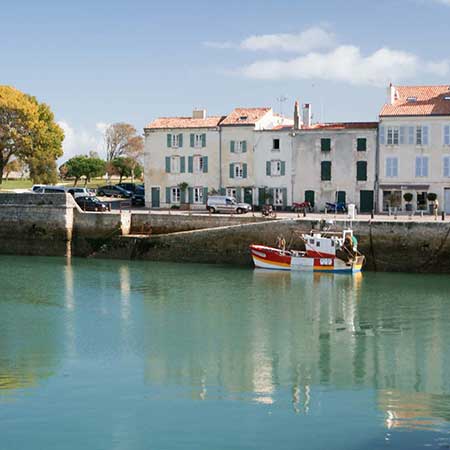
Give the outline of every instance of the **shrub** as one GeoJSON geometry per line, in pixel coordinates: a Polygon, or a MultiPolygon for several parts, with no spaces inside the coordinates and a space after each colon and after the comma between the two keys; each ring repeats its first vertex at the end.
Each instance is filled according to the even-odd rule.
{"type": "Polygon", "coordinates": [[[437,194],[433,193],[428,193],[427,196],[428,201],[433,202],[437,199],[437,194]]]}
{"type": "Polygon", "coordinates": [[[404,200],[409,203],[410,202],[411,202],[413,198],[413,194],[408,192],[403,195],[404,200]]]}

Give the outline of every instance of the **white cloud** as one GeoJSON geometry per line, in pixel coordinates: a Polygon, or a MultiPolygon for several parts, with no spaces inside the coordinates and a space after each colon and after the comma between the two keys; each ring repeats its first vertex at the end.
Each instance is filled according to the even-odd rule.
{"type": "Polygon", "coordinates": [[[406,52],[382,48],[367,56],[363,56],[358,46],[344,45],[326,53],[311,52],[305,55],[286,60],[276,59],[270,59],[257,61],[248,65],[242,69],[241,73],[248,77],[258,79],[318,79],[342,81],[357,85],[367,85],[384,86],[388,81],[397,82],[412,79],[421,74],[443,76],[449,74],[449,63],[445,61],[438,62],[422,61],[416,55],[406,52]]]}
{"type": "Polygon", "coordinates": [[[294,52],[299,54],[306,53],[317,50],[329,49],[335,47],[336,43],[334,34],[319,27],[313,27],[297,34],[271,34],[251,36],[240,43],[240,47],[247,50],[258,51],[256,50],[273,51],[294,52]]]}
{"type": "Polygon", "coordinates": [[[450,6],[450,0],[434,0],[435,2],[445,5],[450,6]]]}
{"type": "Polygon", "coordinates": [[[99,153],[101,157],[105,157],[104,142],[104,133],[109,124],[98,122],[93,129],[87,130],[82,128],[78,129],[74,128],[68,122],[61,120],[58,123],[64,132],[65,136],[63,143],[64,154],[58,162],[61,163],[69,159],[74,156],[84,154],[89,154],[90,151],[95,151],[99,153]]]}

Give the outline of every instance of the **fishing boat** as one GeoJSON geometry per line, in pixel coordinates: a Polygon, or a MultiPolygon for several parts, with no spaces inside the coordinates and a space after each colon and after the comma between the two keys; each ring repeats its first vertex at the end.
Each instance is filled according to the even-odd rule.
{"type": "Polygon", "coordinates": [[[254,244],[250,245],[250,250],[255,267],[266,269],[290,271],[306,271],[317,272],[348,273],[350,274],[360,272],[364,263],[365,257],[358,252],[356,240],[351,229],[346,229],[341,232],[322,232],[312,231],[308,234],[298,234],[305,246],[305,250],[297,250],[285,249],[285,244],[284,239],[279,238],[278,247],[272,247],[254,244]]]}

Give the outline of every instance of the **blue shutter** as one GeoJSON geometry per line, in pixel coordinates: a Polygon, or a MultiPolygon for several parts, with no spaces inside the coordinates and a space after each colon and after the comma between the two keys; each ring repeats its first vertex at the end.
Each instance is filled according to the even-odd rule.
{"type": "Polygon", "coordinates": [[[422,129],[422,144],[424,145],[428,145],[429,143],[429,127],[427,126],[423,126],[422,129]]]}
{"type": "Polygon", "coordinates": [[[247,178],[247,165],[245,162],[243,165],[243,177],[244,179],[247,178]]]}
{"type": "Polygon", "coordinates": [[[234,178],[234,165],[232,162],[229,166],[229,178],[234,178]]]}
{"type": "Polygon", "coordinates": [[[392,163],[393,169],[393,176],[396,177],[398,176],[398,160],[397,158],[393,158],[393,165],[392,163]]]}
{"type": "Polygon", "coordinates": [[[188,189],[188,203],[192,204],[193,202],[193,189],[194,188],[190,187],[188,189]]]}
{"type": "Polygon", "coordinates": [[[266,175],[269,176],[271,175],[271,163],[270,161],[266,161],[266,175]]]}
{"type": "Polygon", "coordinates": [[[185,158],[184,156],[180,158],[180,173],[185,173],[185,158]]]}
{"type": "Polygon", "coordinates": [[[420,177],[421,175],[422,165],[422,161],[420,156],[416,157],[416,161],[415,174],[416,177],[420,177]]]}
{"type": "Polygon", "coordinates": [[[243,153],[247,152],[247,141],[242,141],[242,151],[243,153]]]}
{"type": "Polygon", "coordinates": [[[171,165],[171,158],[169,157],[165,157],[165,169],[166,173],[170,173],[171,165]]]}
{"type": "Polygon", "coordinates": [[[203,173],[207,173],[208,171],[208,158],[207,156],[203,156],[202,158],[203,160],[203,173]]]}
{"type": "Polygon", "coordinates": [[[195,145],[195,140],[194,142],[195,136],[192,132],[190,135],[190,146],[192,149],[195,145]]]}
{"type": "Polygon", "coordinates": [[[385,144],[385,128],[384,126],[380,126],[379,129],[379,144],[381,145],[385,144]]]}
{"type": "Polygon", "coordinates": [[[401,145],[405,144],[405,138],[406,128],[405,126],[401,126],[400,128],[399,137],[399,142],[401,145]]]}
{"type": "Polygon", "coordinates": [[[170,204],[171,202],[171,198],[170,193],[171,195],[171,189],[170,187],[166,187],[166,203],[170,204]]]}
{"type": "Polygon", "coordinates": [[[186,203],[186,191],[180,189],[180,203],[186,203]]]}
{"type": "Polygon", "coordinates": [[[171,148],[172,144],[172,136],[171,134],[167,134],[167,147],[170,148],[171,148]]]}
{"type": "Polygon", "coordinates": [[[235,143],[234,141],[230,141],[230,152],[233,153],[235,152],[235,143]]]}
{"type": "Polygon", "coordinates": [[[446,177],[450,177],[450,157],[447,156],[443,158],[443,176],[446,177]]]}
{"type": "Polygon", "coordinates": [[[443,144],[446,145],[450,145],[450,125],[449,127],[448,125],[444,127],[444,137],[443,144]]]}
{"type": "Polygon", "coordinates": [[[282,189],[283,206],[284,210],[287,206],[287,188],[282,188],[281,191],[282,189]]]}
{"type": "Polygon", "coordinates": [[[415,128],[411,126],[412,127],[408,127],[408,144],[410,145],[414,145],[415,139],[415,128]]]}
{"type": "Polygon", "coordinates": [[[202,147],[206,147],[206,133],[203,133],[202,136],[202,147]]]}
{"type": "Polygon", "coordinates": [[[281,176],[284,176],[285,174],[285,165],[286,165],[285,161],[281,161],[281,176]]]}
{"type": "Polygon", "coordinates": [[[189,173],[193,173],[193,156],[189,156],[188,159],[188,171],[189,173]]]}
{"type": "Polygon", "coordinates": [[[178,145],[180,148],[183,147],[183,134],[179,134],[178,137],[178,145]]]}
{"type": "Polygon", "coordinates": [[[209,188],[205,187],[203,189],[203,203],[206,204],[207,200],[208,193],[208,189],[209,188]]]}

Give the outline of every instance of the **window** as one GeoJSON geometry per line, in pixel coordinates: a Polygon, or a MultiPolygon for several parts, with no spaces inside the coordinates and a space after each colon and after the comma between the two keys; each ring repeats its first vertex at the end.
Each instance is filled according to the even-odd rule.
{"type": "Polygon", "coordinates": [[[275,151],[279,151],[280,149],[280,139],[273,139],[273,143],[272,150],[275,151]]]}
{"type": "Polygon", "coordinates": [[[386,177],[397,177],[398,175],[398,158],[394,157],[387,157],[386,160],[386,177]]]}
{"type": "Polygon", "coordinates": [[[445,125],[443,131],[443,144],[446,145],[450,145],[450,125],[445,125]]]}
{"type": "Polygon", "coordinates": [[[171,157],[171,168],[170,172],[173,173],[180,173],[180,157],[178,156],[175,156],[171,157]]]}
{"type": "Polygon", "coordinates": [[[204,170],[204,158],[200,156],[194,156],[193,159],[193,163],[194,173],[202,173],[204,170]]]}
{"type": "Polygon", "coordinates": [[[321,164],[321,180],[324,181],[330,181],[331,179],[331,162],[329,161],[322,161],[321,164]]]}
{"type": "Polygon", "coordinates": [[[203,135],[201,134],[195,134],[194,137],[194,147],[199,148],[203,146],[203,135]]]}
{"type": "Polygon", "coordinates": [[[322,138],[321,141],[321,151],[326,152],[332,151],[331,150],[331,139],[329,138],[322,138]]]}
{"type": "Polygon", "coordinates": [[[389,127],[387,129],[387,144],[390,145],[398,145],[399,143],[399,128],[389,127]]]}
{"type": "Polygon", "coordinates": [[[232,152],[239,153],[246,152],[246,141],[232,141],[234,144],[234,151],[232,148],[232,152]]]}
{"type": "Polygon", "coordinates": [[[367,149],[367,139],[365,138],[357,138],[357,151],[366,151],[367,149]]]}
{"type": "Polygon", "coordinates": [[[281,161],[277,160],[273,160],[275,161],[271,161],[271,176],[277,176],[281,175],[281,161]]]}
{"type": "Polygon", "coordinates": [[[180,189],[179,187],[172,187],[171,190],[171,203],[180,203],[181,194],[180,189]]]}
{"type": "Polygon", "coordinates": [[[443,176],[446,177],[450,177],[450,156],[444,156],[443,159],[443,176]]]}
{"type": "Polygon", "coordinates": [[[422,127],[417,127],[416,130],[416,144],[418,145],[422,145],[422,127]]]}
{"type": "Polygon", "coordinates": [[[179,146],[179,135],[175,134],[172,134],[171,137],[171,147],[174,148],[178,148],[179,146]]]}
{"type": "Polygon", "coordinates": [[[243,169],[242,164],[236,163],[238,164],[234,164],[234,178],[242,178],[243,176],[243,169]]]}
{"type": "Polygon", "coordinates": [[[193,202],[196,203],[203,203],[203,187],[194,187],[193,190],[193,202]]]}
{"type": "Polygon", "coordinates": [[[367,181],[367,162],[365,161],[358,161],[357,164],[357,181],[367,181]]]}
{"type": "Polygon", "coordinates": [[[236,188],[226,188],[226,196],[236,198],[237,193],[236,188]]]}
{"type": "Polygon", "coordinates": [[[283,204],[283,189],[279,188],[275,188],[274,191],[274,204],[277,206],[282,206],[283,204]]]}
{"type": "Polygon", "coordinates": [[[428,157],[426,156],[417,156],[416,159],[416,167],[415,176],[418,177],[427,177],[428,175],[428,157]]]}

